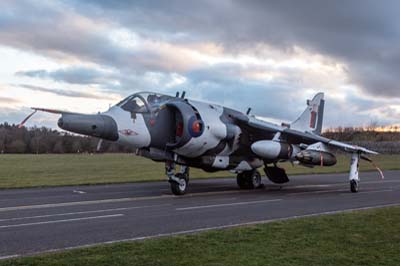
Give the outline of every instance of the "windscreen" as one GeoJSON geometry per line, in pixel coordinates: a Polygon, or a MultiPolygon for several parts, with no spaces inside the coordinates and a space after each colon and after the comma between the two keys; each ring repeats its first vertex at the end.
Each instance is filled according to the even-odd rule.
{"type": "Polygon", "coordinates": [[[128,97],[116,105],[123,109],[132,113],[141,113],[152,112],[156,111],[164,104],[169,100],[173,98],[173,97],[165,95],[155,93],[147,92],[141,92],[143,93],[138,93],[128,97]]]}

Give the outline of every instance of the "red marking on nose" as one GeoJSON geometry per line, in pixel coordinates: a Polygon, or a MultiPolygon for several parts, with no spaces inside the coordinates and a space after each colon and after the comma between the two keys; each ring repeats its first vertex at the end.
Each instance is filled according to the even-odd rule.
{"type": "Polygon", "coordinates": [[[124,130],[119,130],[119,133],[123,134],[121,135],[130,136],[134,136],[138,135],[138,133],[132,130],[128,129],[122,129],[124,130]]]}

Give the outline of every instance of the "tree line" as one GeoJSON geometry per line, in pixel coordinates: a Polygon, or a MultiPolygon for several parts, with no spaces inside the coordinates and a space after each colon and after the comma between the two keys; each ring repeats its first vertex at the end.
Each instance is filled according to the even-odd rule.
{"type": "MultiPolygon", "coordinates": [[[[24,127],[20,128],[16,125],[12,125],[5,123],[0,125],[0,153],[35,153],[39,154],[48,153],[92,153],[97,152],[97,148],[99,139],[92,137],[79,136],[44,127],[36,127],[28,128],[24,127]]],[[[135,152],[131,147],[123,146],[113,142],[103,141],[100,152],[135,152]]]]}
{"type": "MultiPolygon", "coordinates": [[[[103,142],[99,151],[97,149],[99,139],[92,137],[80,136],[44,127],[20,128],[13,124],[4,123],[0,125],[0,153],[31,153],[36,154],[51,153],[87,153],[104,152],[111,153],[115,152],[119,153],[124,152],[136,152],[132,147],[120,145],[116,143],[107,141],[103,142]]],[[[400,132],[383,132],[377,131],[372,128],[340,128],[327,129],[322,135],[336,140],[348,142],[365,146],[384,153],[400,153],[400,132]]]]}
{"type": "Polygon", "coordinates": [[[356,145],[364,147],[382,154],[400,154],[400,132],[397,126],[383,128],[375,125],[371,125],[367,127],[343,127],[333,128],[325,130],[323,135],[328,138],[350,143],[356,145]]]}
{"type": "Polygon", "coordinates": [[[340,141],[351,142],[369,141],[374,142],[396,142],[400,141],[400,131],[397,127],[393,127],[391,131],[383,131],[381,127],[368,126],[370,127],[345,127],[331,128],[324,131],[323,136],[340,141]]]}

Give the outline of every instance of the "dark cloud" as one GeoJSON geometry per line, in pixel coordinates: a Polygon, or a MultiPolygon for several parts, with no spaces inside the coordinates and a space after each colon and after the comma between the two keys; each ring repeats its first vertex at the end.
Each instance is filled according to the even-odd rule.
{"type": "MultiPolygon", "coordinates": [[[[23,71],[19,71],[14,74],[17,76],[21,76],[42,79],[50,79],[57,82],[62,82],[71,84],[88,85],[99,85],[102,92],[116,92],[124,94],[142,90],[146,91],[150,90],[161,90],[170,82],[174,75],[173,73],[156,72],[136,73],[132,73],[128,71],[103,71],[87,67],[70,67],[51,71],[42,69],[23,71]]],[[[24,87],[29,86],[30,89],[34,88],[37,90],[41,89],[42,91],[55,93],[56,91],[60,95],[68,94],[70,91],[43,88],[35,86],[23,84],[24,87]]],[[[83,94],[74,92],[73,95],[78,95],[75,97],[81,97],[83,94]]]]}
{"type": "Polygon", "coordinates": [[[172,42],[211,41],[219,42],[232,51],[240,52],[243,47],[248,47],[261,42],[273,45],[288,52],[296,45],[315,52],[324,54],[341,60],[347,64],[350,78],[368,92],[375,95],[385,97],[400,97],[400,90],[397,80],[397,73],[400,66],[400,52],[398,45],[400,38],[400,17],[396,14],[400,7],[400,2],[390,0],[383,2],[368,0],[338,1],[324,1],[310,0],[299,3],[288,1],[203,1],[191,2],[174,0],[166,2],[162,1],[66,1],[59,5],[40,6],[29,1],[13,5],[13,9],[4,7],[5,12],[0,17],[0,43],[38,51],[54,56],[70,56],[130,71],[183,71],[185,68],[173,62],[165,54],[152,51],[128,49],[118,46],[107,38],[101,30],[85,27],[68,22],[68,14],[78,13],[86,16],[90,19],[124,27],[157,40],[165,39],[172,42]]]}
{"type": "Polygon", "coordinates": [[[252,108],[254,114],[262,116],[290,121],[295,119],[305,107],[305,99],[299,101],[299,93],[300,87],[296,87],[292,84],[275,82],[260,82],[238,78],[238,73],[242,70],[240,67],[232,65],[218,65],[210,68],[193,71],[187,74],[187,81],[184,83],[169,89],[170,95],[177,91],[189,91],[188,98],[194,97],[221,104],[245,112],[249,106],[252,108]]]}
{"type": "MultiPolygon", "coordinates": [[[[321,54],[346,64],[350,80],[361,87],[360,95],[352,94],[348,96],[345,103],[332,99],[333,109],[327,113],[337,117],[338,122],[344,121],[337,110],[348,110],[351,103],[356,114],[347,121],[368,120],[362,113],[371,108],[378,109],[378,101],[366,100],[362,97],[365,92],[378,97],[400,98],[398,71],[400,67],[400,50],[398,46],[400,39],[400,17],[397,13],[400,8],[400,2],[389,0],[383,2],[370,0],[334,1],[307,0],[303,1],[242,1],[236,0],[177,1],[75,1],[45,3],[34,1],[0,2],[0,44],[5,45],[59,59],[77,59],[113,69],[111,73],[85,67],[66,68],[53,71],[43,69],[19,72],[19,75],[49,79],[76,84],[97,84],[112,90],[158,90],[172,92],[179,90],[189,90],[205,99],[218,102],[223,99],[231,106],[244,110],[251,104],[258,113],[283,119],[293,120],[303,107],[299,102],[298,92],[303,90],[302,84],[294,82],[289,76],[297,77],[300,73],[290,73],[283,79],[272,82],[258,82],[241,76],[244,66],[224,65],[186,67],[191,63],[188,58],[165,47],[159,51],[142,46],[136,47],[126,47],[110,40],[107,27],[130,29],[141,37],[155,41],[165,41],[171,44],[184,46],[201,42],[212,42],[222,45],[225,52],[234,54],[254,52],[255,57],[260,55],[256,45],[264,43],[288,54],[294,53],[294,47],[300,47],[311,53],[321,54]],[[165,88],[175,72],[187,79],[183,84],[165,88]]],[[[38,90],[71,97],[93,97],[89,94],[32,86],[38,90]]],[[[395,111],[387,109],[384,113],[388,115],[396,115],[395,111]]]]}
{"type": "MultiPolygon", "coordinates": [[[[224,64],[203,69],[192,71],[186,75],[187,81],[166,91],[172,95],[176,91],[186,91],[189,98],[197,98],[221,104],[245,112],[249,106],[253,109],[252,113],[256,115],[272,118],[283,121],[288,122],[294,121],[301,113],[305,108],[306,98],[311,99],[314,95],[311,93],[305,93],[301,84],[296,84],[291,81],[293,80],[276,82],[257,81],[241,78],[239,74],[244,69],[240,65],[224,64]]],[[[349,91],[346,94],[344,98],[336,98],[329,93],[325,93],[326,104],[325,105],[325,127],[366,125],[377,120],[379,125],[394,123],[400,119],[399,113],[382,102],[369,99],[360,95],[358,91],[349,91]],[[378,113],[371,112],[371,110],[378,110],[378,113]]],[[[324,92],[322,87],[320,91],[324,92]]]]}
{"type": "Polygon", "coordinates": [[[33,1],[21,1],[19,2],[4,2],[0,3],[0,9],[3,11],[0,14],[0,42],[1,44],[28,51],[32,51],[55,58],[64,59],[77,59],[102,65],[113,67],[135,73],[142,73],[148,70],[157,71],[169,71],[174,69],[174,65],[165,63],[168,59],[168,55],[161,52],[153,51],[148,51],[146,47],[140,47],[136,50],[132,48],[122,47],[110,39],[107,25],[101,24],[97,17],[87,18],[81,16],[75,12],[74,7],[54,2],[53,4],[40,3],[33,1]]]}
{"type": "Polygon", "coordinates": [[[57,89],[52,89],[39,86],[24,84],[19,84],[15,86],[24,88],[35,91],[39,91],[43,92],[50,93],[61,96],[71,97],[78,98],[101,99],[109,99],[109,98],[105,96],[87,92],[83,92],[67,90],[57,89]]]}
{"type": "Polygon", "coordinates": [[[400,8],[400,2],[392,0],[382,2],[373,0],[333,1],[327,1],[310,0],[298,2],[288,0],[278,1],[225,1],[220,1],[124,1],[117,4],[113,1],[86,1],[81,12],[88,14],[99,12],[106,17],[147,35],[155,34],[160,36],[160,32],[168,33],[173,41],[181,41],[177,36],[183,36],[184,41],[199,40],[211,40],[222,43],[231,50],[239,52],[243,47],[247,47],[259,42],[267,43],[289,52],[295,46],[300,46],[311,51],[324,54],[339,59],[347,64],[350,77],[352,81],[358,84],[367,92],[374,95],[385,97],[400,97],[400,90],[397,78],[400,67],[400,50],[398,46],[400,39],[400,17],[397,12],[400,8]]]}
{"type": "Polygon", "coordinates": [[[113,80],[112,74],[102,71],[97,70],[92,68],[82,67],[70,67],[68,68],[60,69],[53,71],[41,70],[19,71],[15,74],[18,75],[39,78],[51,79],[55,81],[61,82],[65,82],[73,84],[104,84],[113,80]]]}

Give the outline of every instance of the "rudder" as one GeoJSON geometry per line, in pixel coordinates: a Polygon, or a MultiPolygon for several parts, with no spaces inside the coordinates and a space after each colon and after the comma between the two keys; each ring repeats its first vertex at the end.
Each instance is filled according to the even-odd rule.
{"type": "Polygon", "coordinates": [[[324,93],[320,92],[320,93],[316,94],[312,100],[307,100],[307,107],[301,115],[292,124],[291,122],[290,128],[293,129],[306,132],[311,132],[320,135],[322,130],[323,119],[324,109],[324,93]]]}

